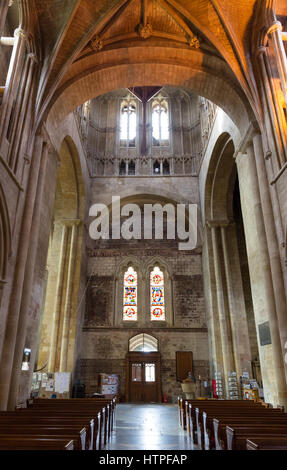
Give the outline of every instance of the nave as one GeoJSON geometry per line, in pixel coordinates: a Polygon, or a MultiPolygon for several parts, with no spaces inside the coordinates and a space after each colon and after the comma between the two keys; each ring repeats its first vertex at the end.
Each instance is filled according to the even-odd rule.
{"type": "Polygon", "coordinates": [[[123,403],[116,406],[116,423],[110,440],[105,449],[108,450],[191,450],[190,444],[190,440],[186,432],[179,426],[178,411],[177,405],[169,404],[135,404],[123,403]]]}

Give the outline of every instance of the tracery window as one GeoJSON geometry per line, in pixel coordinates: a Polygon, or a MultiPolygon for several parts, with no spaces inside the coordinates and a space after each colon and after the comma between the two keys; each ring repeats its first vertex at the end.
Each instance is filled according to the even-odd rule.
{"type": "Polygon", "coordinates": [[[119,175],[121,176],[125,176],[126,174],[126,165],[125,161],[122,160],[120,163],[119,168],[119,175]]]}
{"type": "Polygon", "coordinates": [[[124,278],[124,284],[123,305],[123,321],[137,321],[137,272],[130,266],[126,272],[125,271],[124,278]]]}
{"type": "Polygon", "coordinates": [[[170,166],[168,160],[164,160],[163,165],[163,174],[165,175],[169,175],[170,173],[170,166]]]}
{"type": "Polygon", "coordinates": [[[128,169],[128,175],[133,176],[135,175],[135,163],[133,160],[129,162],[128,169]]]}
{"type": "Polygon", "coordinates": [[[150,312],[152,321],[165,321],[165,306],[164,285],[164,277],[162,272],[159,267],[155,267],[150,274],[150,312]]]}
{"type": "Polygon", "coordinates": [[[156,160],[153,166],[153,173],[159,175],[160,173],[160,162],[159,164],[158,160],[156,160]]]}
{"type": "Polygon", "coordinates": [[[133,100],[124,100],[121,105],[120,122],[120,147],[135,147],[136,137],[136,124],[137,126],[136,117],[136,102],[133,100]]]}
{"type": "Polygon", "coordinates": [[[152,138],[153,146],[169,146],[169,122],[168,107],[168,103],[166,99],[158,99],[153,100],[152,109],[152,138]]]}

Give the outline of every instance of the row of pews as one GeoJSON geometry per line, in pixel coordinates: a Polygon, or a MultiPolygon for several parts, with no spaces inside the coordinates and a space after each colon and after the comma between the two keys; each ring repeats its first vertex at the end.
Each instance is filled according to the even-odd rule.
{"type": "Polygon", "coordinates": [[[257,403],[252,401],[240,400],[219,400],[211,399],[187,400],[178,397],[179,417],[179,421],[182,428],[186,430],[190,438],[192,448],[196,447],[201,450],[287,450],[287,413],[285,413],[283,407],[273,408],[262,402],[257,403]]]}
{"type": "Polygon", "coordinates": [[[14,411],[0,411],[0,450],[102,450],[109,441],[115,422],[116,399],[108,400],[99,398],[49,399],[36,398],[28,401],[27,408],[21,408],[14,411]]]}

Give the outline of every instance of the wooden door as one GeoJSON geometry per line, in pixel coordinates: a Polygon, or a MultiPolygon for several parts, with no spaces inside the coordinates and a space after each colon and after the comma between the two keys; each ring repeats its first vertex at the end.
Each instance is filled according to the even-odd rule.
{"type": "Polygon", "coordinates": [[[140,353],[136,352],[134,353],[128,353],[127,358],[127,363],[126,400],[129,402],[145,403],[154,402],[161,402],[161,389],[160,366],[160,353],[140,353]]]}

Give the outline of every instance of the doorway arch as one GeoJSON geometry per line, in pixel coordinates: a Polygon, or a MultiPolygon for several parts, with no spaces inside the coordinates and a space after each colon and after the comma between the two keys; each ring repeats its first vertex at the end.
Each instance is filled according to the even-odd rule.
{"type": "Polygon", "coordinates": [[[161,402],[161,356],[159,350],[159,346],[158,339],[146,333],[140,333],[130,338],[129,343],[129,350],[126,357],[126,402],[139,402],[143,403],[154,402],[161,402]]]}
{"type": "Polygon", "coordinates": [[[129,352],[158,352],[158,341],[155,337],[150,335],[146,333],[142,333],[137,335],[130,338],[129,343],[129,352]]]}

